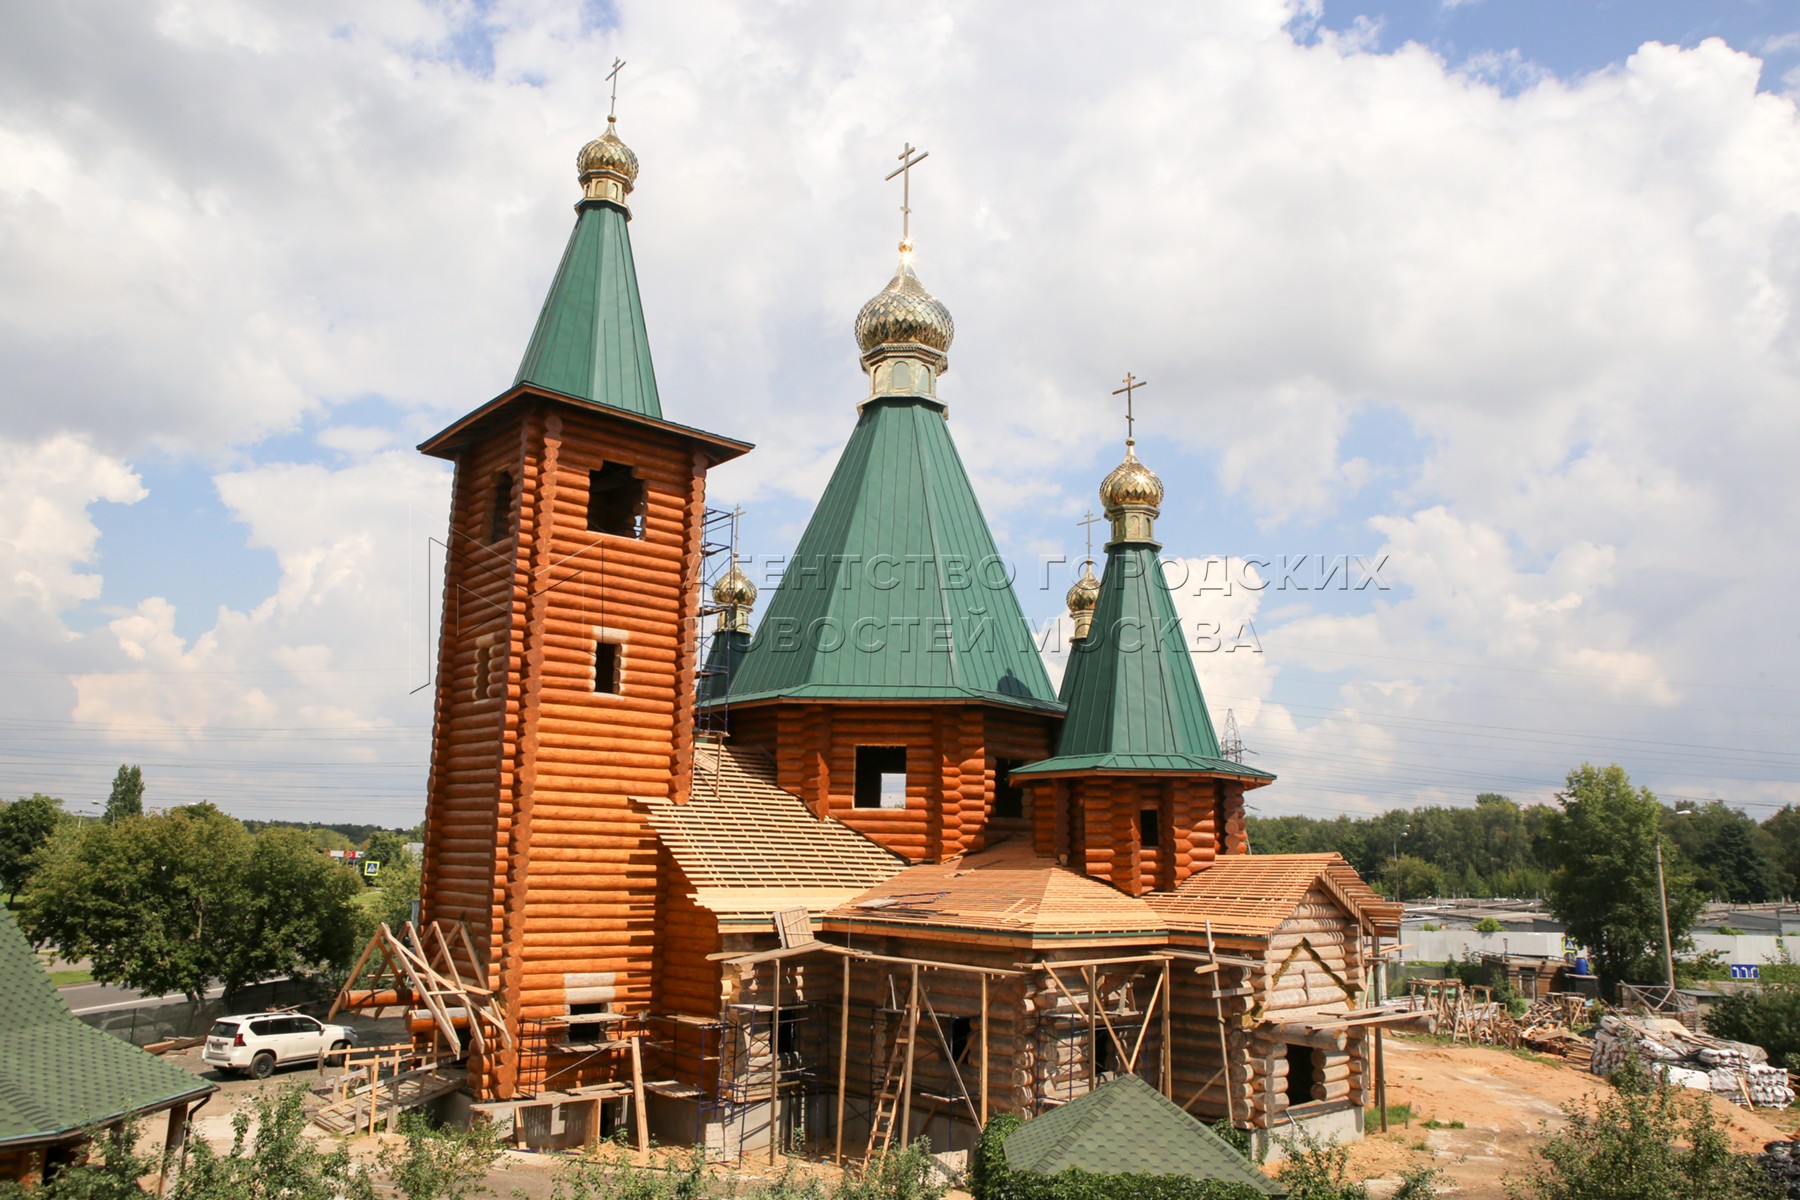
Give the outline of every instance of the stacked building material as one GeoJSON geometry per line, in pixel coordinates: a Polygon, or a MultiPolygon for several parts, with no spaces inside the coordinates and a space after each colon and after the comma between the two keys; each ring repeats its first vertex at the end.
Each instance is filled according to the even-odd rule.
{"type": "Polygon", "coordinates": [[[1681,1022],[1662,1018],[1607,1015],[1595,1033],[1591,1069],[1595,1074],[1610,1075],[1633,1053],[1659,1078],[1672,1085],[1713,1092],[1744,1107],[1787,1107],[1796,1099],[1785,1071],[1767,1065],[1767,1053],[1759,1047],[1716,1039],[1686,1028],[1681,1022]]]}

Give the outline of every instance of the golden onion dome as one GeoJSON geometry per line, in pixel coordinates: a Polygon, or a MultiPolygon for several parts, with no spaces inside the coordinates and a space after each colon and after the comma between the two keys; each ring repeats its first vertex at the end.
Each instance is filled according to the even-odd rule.
{"type": "Polygon", "coordinates": [[[954,324],[948,309],[922,286],[912,268],[904,248],[901,263],[895,275],[885,288],[862,307],[855,321],[854,330],[858,346],[866,357],[884,346],[922,345],[942,355],[946,355],[954,336],[954,324]]]}
{"type": "Polygon", "coordinates": [[[1128,439],[1125,460],[1105,477],[1099,489],[1099,498],[1109,514],[1115,510],[1126,507],[1159,508],[1165,494],[1163,482],[1157,474],[1138,460],[1135,454],[1134,442],[1128,439]]]}
{"type": "Polygon", "coordinates": [[[713,586],[713,598],[719,606],[746,608],[754,606],[758,596],[758,590],[750,579],[734,562],[728,571],[713,586]]]}
{"type": "Polygon", "coordinates": [[[639,163],[636,155],[616,134],[614,117],[609,117],[606,132],[583,146],[577,157],[578,178],[585,184],[594,176],[608,173],[617,176],[625,183],[625,190],[629,191],[639,172],[639,163]]]}
{"type": "Polygon", "coordinates": [[[1066,596],[1066,604],[1071,613],[1091,612],[1096,608],[1102,583],[1094,576],[1091,560],[1084,564],[1083,573],[1069,590],[1066,596]]]}

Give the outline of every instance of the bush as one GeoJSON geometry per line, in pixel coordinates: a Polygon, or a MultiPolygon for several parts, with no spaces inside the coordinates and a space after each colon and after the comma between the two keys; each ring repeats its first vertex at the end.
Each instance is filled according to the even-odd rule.
{"type": "Polygon", "coordinates": [[[1733,1153],[1709,1102],[1701,1098],[1683,1098],[1674,1087],[1646,1086],[1637,1078],[1620,1079],[1623,1069],[1614,1076],[1615,1090],[1587,1104],[1575,1103],[1564,1108],[1569,1123],[1564,1130],[1549,1136],[1537,1152],[1541,1161],[1523,1178],[1508,1182],[1508,1194],[1516,1200],[1760,1200],[1770,1194],[1757,1159],[1733,1153]]]}
{"type": "Polygon", "coordinates": [[[1199,1181],[1184,1177],[1139,1174],[1097,1175],[1073,1169],[1050,1177],[1032,1172],[1013,1172],[1006,1164],[1003,1145],[1007,1137],[1023,1123],[1015,1115],[1003,1114],[991,1118],[978,1143],[972,1161],[971,1191],[976,1200],[1263,1200],[1262,1194],[1246,1185],[1216,1181],[1199,1181]]]}
{"type": "Polygon", "coordinates": [[[1290,1134],[1278,1138],[1287,1156],[1278,1170],[1277,1179],[1288,1190],[1289,1200],[1369,1200],[1369,1192],[1363,1184],[1347,1180],[1349,1151],[1334,1138],[1325,1140],[1301,1126],[1295,1126],[1290,1134]]]}
{"type": "Polygon", "coordinates": [[[435,1129],[423,1114],[411,1113],[402,1120],[403,1142],[383,1148],[378,1159],[390,1185],[403,1200],[465,1200],[490,1193],[484,1182],[489,1169],[502,1153],[491,1124],[476,1124],[466,1131],[435,1129]]]}
{"type": "Polygon", "coordinates": [[[1759,991],[1732,993],[1723,997],[1706,1019],[1707,1030],[1715,1037],[1757,1045],[1766,1049],[1772,1062],[1785,1062],[1788,1056],[1800,1051],[1800,988],[1776,984],[1759,991]]]}
{"type": "Polygon", "coordinates": [[[1474,931],[1484,935],[1502,932],[1504,927],[1494,917],[1485,917],[1474,926],[1474,931]]]}

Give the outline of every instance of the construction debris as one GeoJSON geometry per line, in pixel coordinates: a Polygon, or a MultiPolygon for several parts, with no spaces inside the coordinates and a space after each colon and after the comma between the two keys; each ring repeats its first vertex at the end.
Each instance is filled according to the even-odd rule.
{"type": "Polygon", "coordinates": [[[1595,1035],[1591,1067],[1594,1074],[1610,1075],[1633,1053],[1660,1078],[1672,1085],[1713,1092],[1740,1106],[1782,1108],[1791,1105],[1796,1097],[1785,1070],[1767,1065],[1767,1053],[1759,1047],[1716,1039],[1689,1029],[1682,1022],[1666,1018],[1607,1015],[1595,1035]]]}

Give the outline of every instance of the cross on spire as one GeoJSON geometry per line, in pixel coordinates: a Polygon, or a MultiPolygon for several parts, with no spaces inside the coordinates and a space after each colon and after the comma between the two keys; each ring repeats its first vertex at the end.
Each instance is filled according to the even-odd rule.
{"type": "Polygon", "coordinates": [[[626,64],[624,60],[615,57],[611,72],[604,77],[611,83],[611,101],[609,109],[609,123],[616,121],[617,82],[617,78],[621,70],[626,64]]]}
{"type": "Polygon", "coordinates": [[[901,210],[903,217],[903,235],[900,249],[904,252],[911,250],[910,231],[910,170],[928,156],[929,151],[918,151],[907,142],[897,157],[902,165],[886,175],[884,181],[890,181],[897,176],[903,177],[903,201],[901,210]]]}
{"type": "Polygon", "coordinates": [[[1102,517],[1096,516],[1090,508],[1085,512],[1084,518],[1077,523],[1085,527],[1086,541],[1086,563],[1091,565],[1093,561],[1092,556],[1092,526],[1102,521],[1102,517]]]}
{"type": "Polygon", "coordinates": [[[1132,373],[1128,372],[1123,381],[1124,386],[1113,391],[1112,395],[1116,396],[1122,394],[1126,396],[1128,433],[1128,444],[1134,444],[1133,392],[1138,388],[1147,386],[1147,382],[1136,378],[1132,373]]]}

